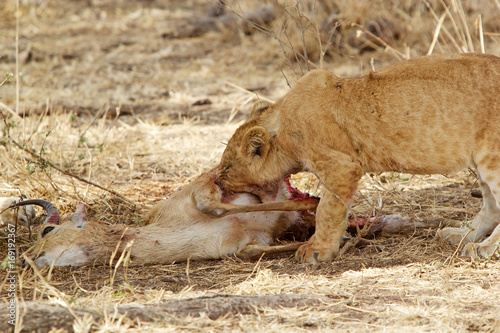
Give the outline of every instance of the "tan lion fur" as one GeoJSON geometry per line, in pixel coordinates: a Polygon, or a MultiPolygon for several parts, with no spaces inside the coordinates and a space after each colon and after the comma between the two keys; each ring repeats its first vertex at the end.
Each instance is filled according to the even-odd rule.
{"type": "Polygon", "coordinates": [[[461,55],[434,55],[398,63],[384,70],[357,78],[340,78],[325,70],[315,70],[305,76],[283,97],[274,104],[257,103],[252,111],[250,120],[238,129],[228,143],[218,168],[217,182],[227,190],[258,192],[287,174],[303,171],[312,171],[325,187],[316,215],[316,232],[307,244],[299,248],[296,255],[298,260],[306,262],[328,261],[336,257],[346,225],[347,212],[359,179],[366,172],[396,171],[418,174],[446,174],[470,167],[476,169],[484,198],[484,206],[471,224],[472,233],[465,229],[447,228],[440,231],[440,236],[456,244],[466,236],[464,255],[491,255],[500,239],[500,99],[500,58],[489,55],[465,54],[461,55]]]}

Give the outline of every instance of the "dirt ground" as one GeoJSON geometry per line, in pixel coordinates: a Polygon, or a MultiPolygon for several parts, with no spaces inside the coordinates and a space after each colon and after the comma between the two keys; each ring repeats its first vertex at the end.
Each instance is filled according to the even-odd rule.
{"type": "MultiPolygon", "coordinates": [[[[41,0],[21,1],[16,22],[16,1],[9,0],[0,4],[0,70],[7,80],[0,87],[0,129],[0,196],[22,195],[53,201],[63,214],[73,211],[78,201],[89,205],[89,215],[105,223],[140,225],[148,208],[217,163],[231,134],[245,119],[257,96],[276,100],[308,70],[321,66],[341,76],[355,76],[428,53],[481,52],[482,44],[486,52],[500,56],[500,4],[496,1],[290,1],[227,1],[223,11],[216,1],[95,0],[81,1],[41,0]],[[271,10],[273,20],[249,24],[249,14],[261,9],[271,10]],[[116,192],[120,196],[81,181],[72,174],[116,192]],[[16,33],[18,37],[19,81],[16,80],[16,33]],[[52,168],[47,161],[65,172],[52,168]]],[[[500,332],[500,264],[498,260],[461,258],[455,248],[434,237],[437,228],[429,227],[407,234],[376,237],[367,248],[351,248],[334,262],[310,266],[295,263],[292,252],[248,263],[232,257],[172,264],[121,268],[93,265],[76,268],[56,268],[35,273],[30,267],[18,268],[17,295],[20,317],[17,330],[45,332],[206,331],[280,332],[287,331],[393,331],[500,332]],[[225,296],[301,296],[313,303],[262,302],[254,299],[247,308],[231,307],[227,311],[215,312],[207,300],[225,296]],[[153,320],[123,311],[128,306],[147,306],[160,303],[176,305],[153,320]],[[50,321],[42,306],[53,306],[70,317],[50,321]],[[183,302],[200,299],[205,306],[185,312],[183,302]]],[[[361,216],[400,214],[429,221],[469,221],[481,207],[481,200],[470,195],[477,186],[472,170],[455,175],[411,175],[391,173],[363,177],[352,211],[361,216]]],[[[15,240],[20,254],[36,240],[36,227],[19,226],[15,240]]],[[[314,195],[320,194],[315,178],[308,174],[295,175],[292,184],[314,195]]],[[[0,302],[6,306],[10,300],[6,280],[1,278],[0,302]]],[[[0,231],[0,261],[6,263],[7,235],[0,231]]],[[[0,330],[14,331],[2,306],[0,313],[0,330]]]]}

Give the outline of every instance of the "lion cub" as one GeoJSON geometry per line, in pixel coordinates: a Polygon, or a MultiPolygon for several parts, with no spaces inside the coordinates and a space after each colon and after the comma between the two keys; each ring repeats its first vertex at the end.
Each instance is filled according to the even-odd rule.
{"type": "Polygon", "coordinates": [[[357,78],[342,79],[325,70],[315,70],[306,75],[283,97],[274,104],[259,102],[254,105],[249,121],[241,126],[229,141],[217,171],[217,183],[229,191],[247,191],[257,193],[291,173],[310,171],[319,178],[325,189],[317,210],[315,235],[297,250],[296,257],[301,262],[330,261],[337,255],[347,223],[347,212],[359,180],[365,172],[396,171],[417,174],[441,174],[455,172],[468,167],[476,169],[484,199],[483,207],[472,223],[472,229],[444,228],[438,235],[456,245],[466,236],[463,255],[491,255],[497,248],[500,236],[500,58],[490,55],[465,54],[461,55],[434,55],[401,62],[382,71],[357,78]]]}

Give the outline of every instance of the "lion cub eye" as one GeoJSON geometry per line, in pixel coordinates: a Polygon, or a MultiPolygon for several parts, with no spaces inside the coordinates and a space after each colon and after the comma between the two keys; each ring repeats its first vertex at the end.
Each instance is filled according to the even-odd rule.
{"type": "Polygon", "coordinates": [[[43,230],[41,234],[41,236],[42,238],[52,231],[53,230],[55,229],[55,226],[49,226],[44,229],[43,230]]]}

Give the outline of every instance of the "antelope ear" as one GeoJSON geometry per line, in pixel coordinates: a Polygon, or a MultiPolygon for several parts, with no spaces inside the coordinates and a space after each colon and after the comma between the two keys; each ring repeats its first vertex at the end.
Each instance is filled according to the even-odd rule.
{"type": "Polygon", "coordinates": [[[270,102],[265,100],[260,100],[256,102],[255,102],[250,112],[249,116],[249,120],[251,120],[256,118],[259,116],[271,106],[274,104],[270,102]]]}
{"type": "Polygon", "coordinates": [[[76,211],[73,215],[71,220],[75,227],[80,228],[84,226],[87,221],[86,205],[82,203],[79,203],[76,211]]]}
{"type": "Polygon", "coordinates": [[[266,158],[270,148],[270,135],[264,127],[260,126],[254,126],[247,131],[244,136],[241,147],[241,151],[243,155],[248,161],[250,163],[256,159],[262,159],[262,160],[266,158]]]}

